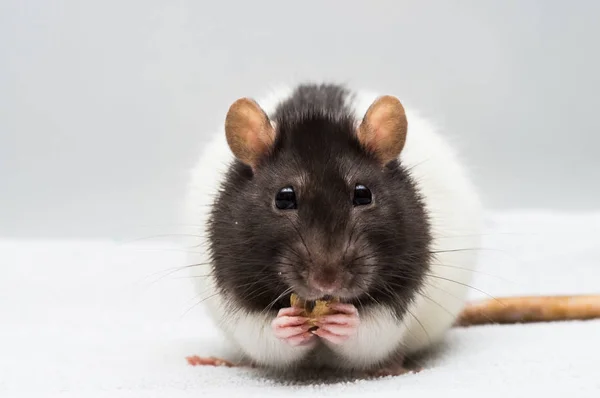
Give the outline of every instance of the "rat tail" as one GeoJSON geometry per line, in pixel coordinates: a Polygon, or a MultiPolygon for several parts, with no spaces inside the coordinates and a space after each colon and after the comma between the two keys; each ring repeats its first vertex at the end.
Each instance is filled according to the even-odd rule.
{"type": "Polygon", "coordinates": [[[575,295],[573,296],[520,296],[492,299],[469,303],[462,311],[454,325],[456,327],[464,327],[489,324],[508,324],[587,320],[600,318],[600,295],[575,295]]]}

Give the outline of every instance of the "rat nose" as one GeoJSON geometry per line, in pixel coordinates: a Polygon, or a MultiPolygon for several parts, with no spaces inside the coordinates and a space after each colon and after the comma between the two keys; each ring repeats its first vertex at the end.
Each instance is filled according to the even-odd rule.
{"type": "Polygon", "coordinates": [[[327,294],[332,293],[341,288],[341,283],[340,272],[336,268],[332,267],[326,267],[314,271],[310,273],[308,280],[308,284],[311,289],[314,289],[327,294]]]}

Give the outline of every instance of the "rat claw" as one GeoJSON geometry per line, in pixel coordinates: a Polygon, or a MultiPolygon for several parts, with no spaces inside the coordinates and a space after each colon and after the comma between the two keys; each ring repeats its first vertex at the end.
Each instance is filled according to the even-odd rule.
{"type": "Polygon", "coordinates": [[[278,317],[281,316],[297,316],[301,314],[303,310],[304,309],[293,307],[287,307],[289,308],[284,308],[280,309],[278,313],[278,317]]]}
{"type": "Polygon", "coordinates": [[[317,323],[322,324],[332,324],[349,326],[354,327],[358,326],[359,322],[358,316],[355,316],[343,314],[337,314],[333,315],[329,315],[319,318],[317,323]]]}
{"type": "Polygon", "coordinates": [[[305,333],[293,336],[287,339],[288,344],[292,345],[293,346],[303,346],[311,344],[312,342],[315,338],[313,334],[309,332],[305,332],[305,333]]]}
{"type": "Polygon", "coordinates": [[[327,324],[318,324],[320,330],[324,330],[339,336],[349,337],[354,334],[356,330],[355,327],[345,325],[327,324]]]}
{"type": "Polygon", "coordinates": [[[275,333],[278,338],[283,339],[288,339],[295,336],[300,335],[308,331],[309,326],[305,325],[300,325],[302,326],[290,327],[282,327],[276,328],[276,329],[275,333]]]}
{"type": "Polygon", "coordinates": [[[342,344],[356,333],[360,323],[358,315],[358,312],[354,306],[350,304],[335,304],[330,307],[340,312],[336,314],[323,316],[318,319],[316,325],[320,328],[313,333],[333,344],[342,344]]]}
{"type": "Polygon", "coordinates": [[[274,319],[272,323],[273,327],[277,329],[294,327],[303,325],[307,323],[308,319],[304,317],[294,316],[279,316],[274,319]]]}
{"type": "Polygon", "coordinates": [[[273,320],[271,325],[274,333],[277,338],[293,346],[303,346],[308,344],[315,340],[314,335],[308,331],[311,327],[306,317],[297,316],[299,310],[295,308],[285,308],[280,310],[276,318],[273,320]]]}
{"type": "Polygon", "coordinates": [[[335,334],[325,329],[321,328],[320,328],[313,332],[313,333],[321,338],[322,338],[328,341],[333,344],[338,345],[339,345],[346,341],[349,337],[349,336],[335,334]]]}
{"type": "Polygon", "coordinates": [[[358,317],[358,311],[356,307],[354,305],[346,303],[332,303],[328,305],[330,308],[335,310],[340,313],[350,315],[354,315],[358,317]]]}

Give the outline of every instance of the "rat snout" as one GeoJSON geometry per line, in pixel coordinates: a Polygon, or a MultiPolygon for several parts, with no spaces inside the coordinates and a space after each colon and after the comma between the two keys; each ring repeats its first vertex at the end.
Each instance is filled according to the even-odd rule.
{"type": "Polygon", "coordinates": [[[310,289],[325,294],[331,294],[342,288],[343,281],[342,274],[338,267],[330,266],[325,266],[310,271],[308,278],[308,285],[310,289]]]}
{"type": "Polygon", "coordinates": [[[312,230],[306,240],[302,242],[296,250],[302,254],[299,272],[302,282],[295,287],[299,294],[303,295],[305,299],[314,300],[327,296],[345,297],[354,294],[353,283],[354,277],[351,268],[347,266],[349,256],[355,256],[353,246],[347,244],[343,233],[328,234],[321,230],[312,230]]]}

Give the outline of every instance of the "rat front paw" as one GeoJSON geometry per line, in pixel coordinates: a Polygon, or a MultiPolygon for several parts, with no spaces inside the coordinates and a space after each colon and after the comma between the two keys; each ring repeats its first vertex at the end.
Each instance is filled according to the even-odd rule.
{"type": "Polygon", "coordinates": [[[318,329],[312,333],[331,343],[338,345],[343,343],[355,334],[360,323],[357,309],[353,304],[335,303],[328,306],[333,310],[336,311],[336,314],[323,316],[318,319],[316,323],[318,329]]]}
{"type": "Polygon", "coordinates": [[[301,308],[290,307],[292,308],[284,308],[279,311],[277,316],[272,323],[272,326],[275,336],[280,339],[293,346],[303,346],[310,345],[315,342],[316,338],[309,330],[311,326],[308,322],[309,319],[300,315],[303,312],[301,308]]]}

